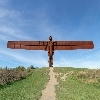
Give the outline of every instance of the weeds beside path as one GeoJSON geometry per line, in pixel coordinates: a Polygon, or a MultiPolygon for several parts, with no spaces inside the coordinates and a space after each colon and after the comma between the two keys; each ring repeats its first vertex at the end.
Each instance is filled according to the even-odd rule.
{"type": "Polygon", "coordinates": [[[74,75],[68,75],[65,80],[66,81],[62,81],[61,76],[60,74],[57,78],[58,83],[59,81],[59,85],[56,86],[56,90],[57,100],[100,100],[100,86],[99,82],[97,83],[92,84],[92,83],[87,84],[82,81],[82,79],[78,80],[78,78],[76,78],[78,70],[79,71],[83,70],[85,69],[81,69],[67,68],[54,68],[54,72],[59,73],[63,73],[63,75],[66,73],[68,73],[72,71],[75,73],[71,73],[74,75]]]}
{"type": "Polygon", "coordinates": [[[41,96],[41,92],[45,87],[45,86],[49,79],[49,74],[48,76],[49,72],[49,68],[37,68],[39,69],[35,69],[32,74],[33,75],[31,75],[25,79],[15,82],[13,84],[2,87],[0,87],[0,100],[39,100],[37,99],[41,96]]]}

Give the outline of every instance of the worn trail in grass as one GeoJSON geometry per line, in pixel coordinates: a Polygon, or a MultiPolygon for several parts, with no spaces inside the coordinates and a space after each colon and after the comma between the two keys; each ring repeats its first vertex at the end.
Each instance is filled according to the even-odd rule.
{"type": "Polygon", "coordinates": [[[46,88],[42,91],[42,95],[40,99],[41,100],[56,100],[56,98],[55,87],[54,86],[58,84],[57,79],[55,77],[55,73],[53,71],[53,67],[50,67],[49,69],[50,71],[49,76],[50,74],[50,79],[47,85],[46,84],[46,88]]]}

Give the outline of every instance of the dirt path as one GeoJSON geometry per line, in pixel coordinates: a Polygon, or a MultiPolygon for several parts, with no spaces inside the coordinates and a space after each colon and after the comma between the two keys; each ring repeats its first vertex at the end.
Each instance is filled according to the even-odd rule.
{"type": "Polygon", "coordinates": [[[46,88],[43,90],[42,91],[42,95],[40,99],[38,100],[56,100],[56,98],[55,87],[54,86],[60,83],[57,82],[57,78],[56,80],[55,75],[56,75],[53,71],[53,67],[50,67],[49,69],[50,71],[49,76],[50,74],[50,79],[47,85],[46,84],[46,88]]]}
{"type": "Polygon", "coordinates": [[[57,78],[56,80],[55,76],[59,76],[60,75],[61,76],[63,74],[63,76],[59,78],[63,79],[61,80],[64,81],[65,81],[65,78],[69,75],[73,73],[73,71],[71,71],[67,73],[64,74],[62,73],[54,73],[53,71],[53,67],[50,67],[49,69],[50,71],[49,76],[50,74],[50,79],[47,85],[46,84],[46,88],[43,90],[42,91],[42,95],[40,99],[38,100],[56,100],[55,86],[54,88],[54,86],[60,83],[57,82],[57,78]]]}

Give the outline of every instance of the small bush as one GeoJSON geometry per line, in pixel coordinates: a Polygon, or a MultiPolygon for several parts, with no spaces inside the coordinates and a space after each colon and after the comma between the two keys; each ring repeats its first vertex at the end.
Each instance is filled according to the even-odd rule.
{"type": "Polygon", "coordinates": [[[98,78],[98,82],[100,82],[100,78],[98,78]]]}
{"type": "Polygon", "coordinates": [[[100,69],[90,69],[86,71],[79,71],[77,74],[77,78],[82,79],[83,79],[88,82],[100,82],[100,69]]]}
{"type": "Polygon", "coordinates": [[[26,70],[24,66],[19,66],[14,69],[24,71],[26,70]]]}
{"type": "Polygon", "coordinates": [[[6,83],[6,85],[11,83],[17,80],[23,79],[27,77],[27,76],[31,74],[32,73],[29,73],[33,71],[28,71],[22,66],[18,66],[20,67],[17,67],[13,69],[8,69],[7,67],[3,69],[0,69],[0,83],[1,85],[5,85],[6,83]]]}
{"type": "Polygon", "coordinates": [[[85,71],[82,71],[78,72],[78,73],[77,77],[83,79],[83,78],[87,78],[88,76],[86,72],[85,71]]]}

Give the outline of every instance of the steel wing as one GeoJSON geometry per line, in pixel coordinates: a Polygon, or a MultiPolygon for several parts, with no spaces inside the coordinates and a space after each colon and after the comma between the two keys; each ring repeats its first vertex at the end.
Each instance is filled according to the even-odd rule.
{"type": "Polygon", "coordinates": [[[94,47],[93,41],[53,41],[54,49],[55,50],[69,50],[82,49],[93,49],[94,47]]]}
{"type": "Polygon", "coordinates": [[[8,41],[7,46],[7,48],[16,49],[20,49],[33,50],[46,50],[47,48],[48,41],[8,41]]]}

